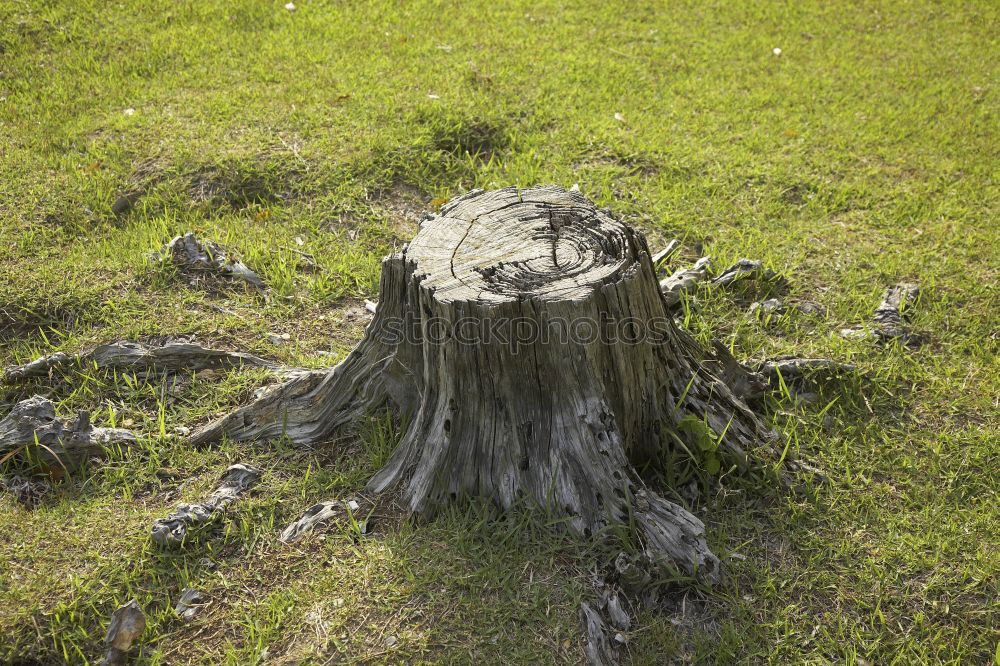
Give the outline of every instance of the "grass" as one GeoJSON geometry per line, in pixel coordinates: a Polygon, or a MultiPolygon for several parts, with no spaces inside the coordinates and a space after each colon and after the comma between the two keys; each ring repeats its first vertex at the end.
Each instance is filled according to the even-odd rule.
{"type": "MultiPolygon", "coordinates": [[[[858,375],[822,383],[814,403],[778,393],[767,410],[794,455],[823,472],[787,493],[723,477],[696,503],[717,553],[728,554],[729,583],[713,594],[682,588],[664,610],[642,614],[628,638],[633,663],[998,663],[998,393],[997,317],[998,97],[1000,14],[995,3],[683,3],[614,7],[604,3],[342,3],[300,0],[291,12],[280,2],[114,3],[5,1],[0,8],[0,362],[115,340],[179,334],[309,367],[326,366],[361,336],[363,299],[375,296],[381,256],[413,236],[420,212],[472,187],[578,182],[584,193],[645,231],[653,246],[681,236],[686,260],[707,252],[721,265],[740,256],[758,257],[792,279],[791,297],[819,301],[829,314],[758,319],[724,294],[703,292],[685,315],[685,325],[703,340],[716,335],[742,358],[817,354],[856,363],[858,375]],[[226,283],[190,282],[147,258],[171,237],[191,229],[235,249],[274,288],[270,299],[226,283]],[[868,318],[883,287],[907,279],[924,289],[912,322],[930,341],[917,350],[841,339],[835,331],[868,318]],[[296,250],[313,254],[322,271],[308,272],[296,250]],[[110,212],[121,196],[135,193],[130,209],[110,212]]],[[[31,512],[0,494],[0,661],[51,663],[96,661],[111,610],[134,595],[149,616],[141,657],[145,663],[451,662],[577,663],[583,658],[575,611],[602,550],[553,530],[529,508],[504,518],[481,506],[460,505],[433,522],[413,526],[381,507],[369,538],[339,528],[293,549],[277,544],[278,531],[315,500],[355,496],[392,443],[392,423],[369,423],[359,439],[305,452],[276,444],[188,451],[177,432],[248,398],[264,378],[258,373],[203,373],[170,381],[108,376],[82,369],[0,398],[47,390],[63,414],[88,407],[99,424],[127,422],[144,437],[137,449],[76,472],[31,512]],[[148,525],[181,501],[203,497],[228,463],[240,460],[265,469],[263,485],[178,554],[161,554],[149,546],[148,525]],[[173,616],[172,605],[188,585],[204,590],[212,603],[189,625],[173,616]]]]}

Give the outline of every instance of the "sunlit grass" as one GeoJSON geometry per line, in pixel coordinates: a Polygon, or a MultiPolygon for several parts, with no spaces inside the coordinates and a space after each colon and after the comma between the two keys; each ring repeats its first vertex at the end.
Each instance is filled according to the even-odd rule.
{"type": "MultiPolygon", "coordinates": [[[[641,612],[626,651],[635,663],[991,663],[997,652],[998,418],[997,245],[997,8],[994,4],[686,3],[663,6],[545,3],[339,3],[323,0],[240,3],[16,2],[0,6],[0,361],[6,364],[113,340],[182,335],[303,367],[329,366],[362,335],[364,299],[376,297],[381,258],[410,239],[423,212],[472,187],[578,183],[583,193],[643,230],[655,250],[674,236],[684,241],[674,266],[708,253],[720,269],[741,256],[757,258],[792,281],[784,299],[817,301],[827,314],[751,317],[746,300],[706,288],[686,300],[680,318],[703,344],[717,337],[742,360],[791,355],[833,357],[859,368],[803,391],[787,386],[764,406],[788,457],[808,465],[789,490],[725,472],[707,479],[685,460],[657,472],[675,487],[696,482],[712,548],[725,559],[730,579],[712,595],[685,586],[663,607],[641,612]],[[266,279],[268,295],[222,280],[194,280],[149,256],[186,230],[224,244],[266,279]],[[841,338],[838,329],[867,320],[885,285],[916,280],[924,290],[911,322],[930,342],[917,350],[841,338]],[[129,211],[113,215],[111,205],[127,192],[141,192],[129,211]]],[[[278,533],[315,501],[356,497],[398,440],[399,424],[391,414],[373,414],[356,437],[307,451],[279,442],[190,450],[181,433],[248,399],[268,379],[263,372],[204,372],[163,379],[77,368],[22,387],[0,389],[1,407],[37,392],[49,396],[63,416],[90,409],[94,424],[133,428],[140,442],[75,471],[31,512],[0,494],[0,661],[95,662],[111,611],[134,596],[149,616],[141,654],[145,663],[382,662],[580,663],[576,609],[607,550],[565,535],[534,508],[499,517],[490,507],[462,503],[431,522],[410,524],[386,503],[372,514],[373,535],[340,524],[293,547],[277,543],[278,533]],[[151,521],[210,492],[227,464],[247,461],[265,470],[262,484],[176,553],[160,553],[147,539],[151,521]],[[172,611],[182,588],[201,588],[211,601],[201,617],[186,625],[172,611]]],[[[25,472],[22,459],[11,459],[2,473],[25,472]]]]}

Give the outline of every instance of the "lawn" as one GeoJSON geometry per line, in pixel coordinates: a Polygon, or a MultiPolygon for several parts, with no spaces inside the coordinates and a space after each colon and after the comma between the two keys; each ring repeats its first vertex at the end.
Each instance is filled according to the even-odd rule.
{"type": "MultiPolygon", "coordinates": [[[[128,2],[0,0],[0,365],[114,341],[189,336],[208,346],[251,352],[292,366],[327,367],[360,339],[384,255],[413,237],[421,214],[474,187],[577,183],[584,194],[643,231],[655,249],[676,237],[683,241],[678,266],[707,253],[721,267],[740,257],[758,258],[790,279],[789,297],[819,302],[827,314],[760,319],[724,292],[704,289],[686,303],[683,324],[705,342],[716,336],[742,360],[815,355],[855,363],[857,374],[821,384],[812,402],[783,392],[766,401],[766,414],[792,453],[816,468],[787,490],[735,476],[707,483],[688,506],[706,521],[710,543],[726,564],[728,580],[714,591],[677,583],[661,607],[642,611],[627,638],[631,663],[1000,663],[1000,379],[997,271],[1000,261],[1000,8],[993,2],[504,3],[232,2],[128,2]],[[148,257],[172,237],[190,230],[231,247],[268,282],[268,295],[224,281],[191,280],[148,257]],[[921,284],[911,323],[927,340],[918,348],[841,337],[840,329],[869,319],[883,288],[904,280],[921,284]]],[[[33,509],[0,492],[0,663],[97,662],[111,611],[134,596],[147,614],[141,663],[579,663],[584,659],[576,609],[590,592],[590,572],[608,563],[604,547],[558,531],[532,506],[505,516],[466,501],[430,523],[405,520],[388,500],[377,504],[367,536],[342,526],[289,547],[278,542],[279,531],[316,500],[362,497],[364,483],[390,452],[398,432],[391,416],[372,414],[353,437],[308,450],[270,441],[191,450],[183,431],[246,401],[267,379],[261,371],[213,371],[146,379],[81,367],[21,386],[0,388],[0,416],[19,399],[42,392],[67,416],[88,408],[95,423],[126,425],[142,435],[138,446],[68,475],[33,509]],[[149,525],[181,502],[205,497],[227,465],[239,460],[264,469],[262,484],[182,550],[162,553],[149,542],[149,525]],[[172,609],[184,587],[201,588],[211,602],[194,621],[182,622],[172,609]]],[[[0,475],[24,471],[12,458],[0,475]]]]}

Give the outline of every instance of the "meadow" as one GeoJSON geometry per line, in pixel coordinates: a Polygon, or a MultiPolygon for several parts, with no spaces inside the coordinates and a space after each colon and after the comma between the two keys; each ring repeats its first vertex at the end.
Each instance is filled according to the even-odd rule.
{"type": "MultiPolygon", "coordinates": [[[[718,338],[742,360],[815,355],[853,363],[857,372],[820,385],[813,400],[782,391],[766,401],[767,416],[794,454],[815,469],[789,490],[730,476],[704,483],[687,505],[706,521],[711,546],[726,562],[728,581],[715,591],[678,583],[662,607],[642,611],[627,637],[630,663],[1000,664],[1000,445],[1000,380],[997,271],[1000,263],[1000,7],[994,2],[548,2],[143,2],[0,0],[0,366],[123,339],[150,341],[179,336],[301,367],[328,367],[358,342],[368,318],[363,302],[376,297],[381,258],[414,236],[421,214],[470,189],[555,183],[572,186],[642,231],[654,249],[681,238],[677,266],[709,254],[720,268],[741,257],[758,258],[791,281],[787,298],[818,302],[826,313],[750,317],[745,301],[705,288],[686,302],[681,323],[703,342],[718,338]],[[265,279],[267,296],[236,282],[190,278],[149,256],[187,230],[225,244],[265,279]],[[904,281],[921,285],[910,324],[926,338],[919,348],[842,337],[841,328],[868,321],[884,287],[904,281]]],[[[22,385],[0,387],[0,414],[30,394],[48,395],[62,416],[87,408],[98,425],[126,425],[142,435],[138,445],[68,474],[31,508],[0,491],[0,663],[96,663],[112,610],[135,597],[148,615],[140,663],[582,663],[578,610],[593,571],[610,557],[601,545],[554,529],[536,507],[501,515],[482,503],[461,502],[433,521],[410,521],[387,506],[376,509],[369,535],[338,527],[289,547],[277,541],[280,531],[316,500],[355,497],[391,451],[399,430],[391,415],[373,414],[355,436],[307,450],[275,441],[194,449],[184,445],[184,431],[245,402],[268,378],[260,370],[200,372],[147,378],[80,367],[22,385]],[[262,484],[180,551],[161,551],[149,543],[149,525],[181,502],[203,498],[233,461],[263,468],[262,484]],[[198,587],[211,602],[189,623],[172,610],[185,587],[198,587]]],[[[0,476],[25,472],[17,458],[0,463],[0,476]]]]}

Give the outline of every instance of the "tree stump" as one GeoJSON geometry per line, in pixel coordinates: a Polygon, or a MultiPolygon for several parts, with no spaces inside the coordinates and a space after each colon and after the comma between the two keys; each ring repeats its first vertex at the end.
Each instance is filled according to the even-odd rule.
{"type": "Polygon", "coordinates": [[[194,443],[204,443],[225,435],[235,439],[288,438],[298,443],[325,440],[375,407],[387,403],[406,415],[407,429],[389,462],[369,482],[371,492],[398,488],[412,512],[430,516],[444,504],[463,496],[486,496],[506,509],[522,496],[564,516],[573,529],[587,536],[615,523],[634,525],[648,556],[669,559],[687,573],[712,582],[719,576],[719,562],[705,544],[703,523],[683,508],[652,493],[635,470],[661,458],[665,449],[709,447],[725,460],[746,467],[748,447],[765,442],[771,434],[731,388],[741,367],[720,346],[708,353],[674,324],[660,291],[650,253],[642,235],[576,193],[553,187],[471,191],[427,218],[413,241],[401,252],[384,259],[378,310],[361,343],[333,370],[307,372],[261,394],[255,402],[196,432],[194,443]]]}

